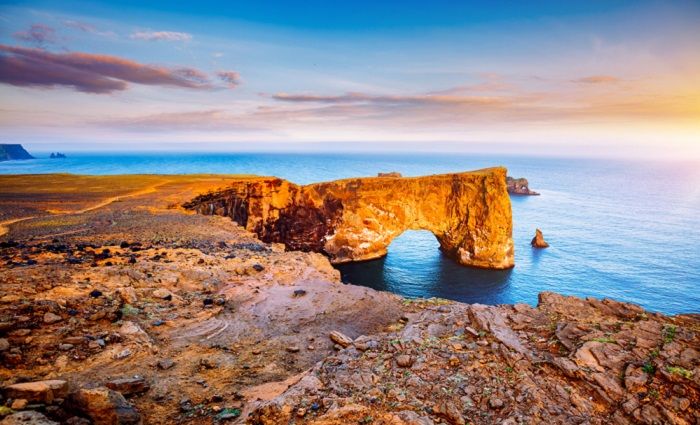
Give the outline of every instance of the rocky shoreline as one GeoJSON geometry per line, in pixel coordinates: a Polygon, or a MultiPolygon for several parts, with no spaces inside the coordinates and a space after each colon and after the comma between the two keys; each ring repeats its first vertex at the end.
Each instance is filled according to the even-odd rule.
{"type": "MultiPolygon", "coordinates": [[[[645,311],[639,306],[609,300],[585,299],[542,293],[537,308],[522,304],[497,306],[470,305],[438,299],[413,300],[339,282],[339,274],[321,254],[285,250],[282,245],[264,243],[226,217],[195,215],[177,206],[222,184],[221,178],[203,178],[195,184],[185,179],[148,181],[150,190],[135,186],[117,202],[105,203],[104,198],[115,194],[81,194],[75,213],[43,214],[45,206],[23,203],[37,217],[14,223],[0,239],[0,371],[2,424],[223,423],[278,424],[571,424],[692,424],[700,422],[700,315],[669,316],[645,311]]],[[[49,176],[41,190],[52,189],[49,176]]]]}

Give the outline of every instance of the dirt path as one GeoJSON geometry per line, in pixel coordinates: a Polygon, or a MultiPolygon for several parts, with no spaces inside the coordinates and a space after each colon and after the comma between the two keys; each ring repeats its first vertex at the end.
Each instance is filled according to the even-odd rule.
{"type": "MultiPolygon", "coordinates": [[[[156,192],[156,189],[161,186],[170,182],[170,180],[166,180],[143,189],[122,195],[119,195],[107,198],[91,206],[78,210],[71,211],[53,210],[46,211],[51,215],[56,216],[64,215],[81,214],[95,210],[109,205],[115,202],[122,200],[126,198],[144,195],[156,192]]],[[[16,223],[36,218],[38,216],[29,216],[31,217],[26,217],[9,220],[0,223],[0,236],[3,236],[9,232],[9,226],[16,223]]]]}

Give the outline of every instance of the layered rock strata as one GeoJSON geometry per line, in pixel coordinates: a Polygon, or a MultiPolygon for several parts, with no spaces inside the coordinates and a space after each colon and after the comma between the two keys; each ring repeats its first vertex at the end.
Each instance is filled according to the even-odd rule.
{"type": "Polygon", "coordinates": [[[514,264],[511,206],[506,187],[506,169],[499,167],[470,172],[409,178],[397,177],[376,177],[347,179],[301,186],[279,178],[243,178],[220,190],[196,198],[184,206],[201,214],[228,216],[266,242],[282,242],[291,250],[311,251],[325,253],[333,263],[340,263],[373,259],[383,256],[392,240],[407,230],[429,230],[437,237],[442,251],[462,265],[496,269],[511,268],[514,264]]]}

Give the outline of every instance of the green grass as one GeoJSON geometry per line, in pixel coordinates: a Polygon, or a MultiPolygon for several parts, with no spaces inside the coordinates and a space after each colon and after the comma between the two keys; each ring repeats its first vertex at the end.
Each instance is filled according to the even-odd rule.
{"type": "Polygon", "coordinates": [[[666,369],[667,372],[680,376],[681,376],[686,379],[691,379],[693,375],[693,372],[684,368],[680,367],[671,366],[667,366],[666,369]]]}
{"type": "Polygon", "coordinates": [[[656,370],[654,365],[648,362],[642,366],[642,370],[649,375],[653,375],[655,373],[655,369],[656,370]]]}
{"type": "Polygon", "coordinates": [[[666,325],[663,330],[663,339],[665,344],[667,344],[673,342],[675,338],[677,330],[677,327],[674,325],[666,325]]]}
{"type": "Polygon", "coordinates": [[[604,343],[616,343],[616,342],[613,338],[609,337],[605,336],[607,337],[604,337],[594,338],[590,340],[593,341],[604,343]]]}

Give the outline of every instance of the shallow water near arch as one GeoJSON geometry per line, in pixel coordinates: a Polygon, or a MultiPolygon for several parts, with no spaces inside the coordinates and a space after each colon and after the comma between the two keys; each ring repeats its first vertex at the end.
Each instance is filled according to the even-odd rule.
{"type": "Polygon", "coordinates": [[[301,184],[394,171],[410,176],[463,171],[499,165],[507,166],[510,176],[528,178],[532,189],[542,193],[537,197],[512,197],[516,267],[506,271],[472,269],[459,266],[441,254],[431,233],[405,233],[393,242],[385,259],[339,266],[345,281],[415,297],[442,297],[460,301],[492,304],[522,302],[536,304],[539,291],[550,291],[579,296],[609,297],[637,303],[650,310],[671,313],[700,311],[700,168],[696,163],[675,163],[449,154],[350,154],[132,153],[96,153],[70,154],[61,160],[41,159],[0,163],[1,174],[64,172],[83,174],[117,174],[160,173],[164,174],[213,173],[275,175],[301,184]],[[528,244],[538,226],[552,247],[534,251],[528,244]]]}

